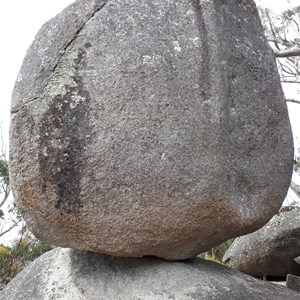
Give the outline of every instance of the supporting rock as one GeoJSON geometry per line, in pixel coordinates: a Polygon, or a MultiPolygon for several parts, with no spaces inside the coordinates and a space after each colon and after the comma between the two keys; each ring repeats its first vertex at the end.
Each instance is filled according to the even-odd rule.
{"type": "Polygon", "coordinates": [[[299,294],[286,288],[268,283],[257,279],[221,265],[200,259],[177,262],[170,262],[155,258],[119,258],[75,250],[57,248],[40,257],[8,284],[0,294],[0,300],[48,300],[52,299],[73,300],[134,300],[138,299],[143,300],[190,300],[194,299],[209,300],[256,300],[260,299],[269,300],[299,300],[299,294]]]}

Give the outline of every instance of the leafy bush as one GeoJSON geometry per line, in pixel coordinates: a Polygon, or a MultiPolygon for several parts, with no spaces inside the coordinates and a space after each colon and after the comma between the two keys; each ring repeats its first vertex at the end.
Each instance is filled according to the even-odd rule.
{"type": "Polygon", "coordinates": [[[0,246],[0,290],[5,285],[12,279],[30,263],[44,253],[54,248],[53,246],[43,243],[35,238],[27,237],[25,238],[21,237],[12,247],[8,247],[0,246]]]}
{"type": "Polygon", "coordinates": [[[4,159],[0,159],[0,174],[1,182],[2,180],[4,185],[9,185],[9,170],[8,161],[7,161],[4,159]]]}

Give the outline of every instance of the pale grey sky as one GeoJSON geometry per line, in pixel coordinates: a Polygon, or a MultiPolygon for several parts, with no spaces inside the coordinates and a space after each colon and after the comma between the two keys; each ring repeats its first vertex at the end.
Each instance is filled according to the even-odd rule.
{"type": "Polygon", "coordinates": [[[289,8],[299,5],[299,0],[256,0],[254,1],[258,4],[256,5],[261,5],[268,8],[272,9],[274,12],[278,13],[289,8]]]}

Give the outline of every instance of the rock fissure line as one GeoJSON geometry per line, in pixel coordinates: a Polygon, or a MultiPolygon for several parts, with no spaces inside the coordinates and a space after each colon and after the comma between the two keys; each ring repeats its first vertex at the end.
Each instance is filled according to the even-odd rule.
{"type": "MultiPolygon", "coordinates": [[[[89,21],[91,21],[100,10],[104,8],[104,7],[108,2],[110,0],[103,0],[101,5],[91,12],[90,16],[88,16],[86,21],[83,21],[83,23],[80,27],[75,33],[73,37],[70,40],[63,48],[60,52],[61,54],[58,56],[57,61],[54,66],[51,72],[52,74],[49,79],[44,85],[41,90],[43,95],[43,93],[45,93],[46,88],[47,88],[55,75],[55,72],[57,68],[60,63],[62,58],[67,50],[77,38],[80,33],[89,21]]],[[[26,106],[31,103],[39,99],[40,98],[39,96],[35,96],[35,97],[28,99],[25,104],[26,106]]],[[[16,108],[18,109],[11,110],[11,114],[16,114],[18,113],[20,109],[16,108]]]]}
{"type": "MultiPolygon", "coordinates": [[[[50,78],[46,84],[44,86],[42,90],[45,92],[45,90],[48,86],[52,80],[55,75],[55,72],[57,68],[61,61],[61,60],[65,53],[68,49],[75,41],[79,35],[80,33],[89,21],[91,21],[99,11],[105,7],[109,0],[104,0],[102,5],[100,5],[100,7],[95,9],[87,19],[87,20],[83,22],[83,23],[71,39],[64,48],[60,51],[61,53],[57,60],[57,61],[54,67],[53,66],[52,74],[50,78]]],[[[32,99],[30,99],[27,103],[27,104],[38,99],[40,97],[36,97],[32,99]]]]}

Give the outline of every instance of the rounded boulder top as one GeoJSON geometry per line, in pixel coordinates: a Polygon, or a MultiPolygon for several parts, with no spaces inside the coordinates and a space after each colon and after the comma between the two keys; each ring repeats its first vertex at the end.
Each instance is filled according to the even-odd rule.
{"type": "Polygon", "coordinates": [[[264,225],[280,207],[289,186],[293,161],[293,144],[287,109],[280,84],[273,53],[266,41],[254,1],[228,0],[224,1],[164,0],[148,1],[138,0],[78,0],[41,28],[26,55],[13,91],[10,149],[11,180],[15,199],[24,218],[32,231],[39,239],[55,245],[99,252],[112,255],[137,257],[149,255],[175,260],[192,257],[230,238],[249,233],[264,225]]]}

